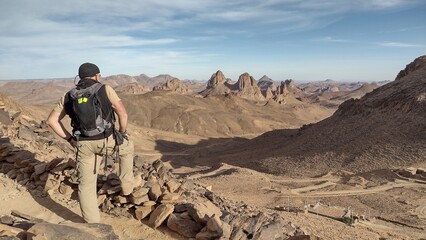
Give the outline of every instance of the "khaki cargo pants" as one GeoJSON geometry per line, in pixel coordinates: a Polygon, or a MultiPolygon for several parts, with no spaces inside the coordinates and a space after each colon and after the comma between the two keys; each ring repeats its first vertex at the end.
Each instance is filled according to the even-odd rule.
{"type": "MultiPolygon", "coordinates": [[[[112,135],[108,139],[81,141],[78,142],[77,170],[79,183],[78,188],[78,194],[82,215],[85,221],[89,223],[100,223],[100,214],[97,201],[97,174],[102,160],[102,156],[94,156],[97,155],[105,155],[107,150],[108,155],[113,153],[115,142],[112,135]]],[[[118,175],[121,181],[122,193],[124,195],[130,194],[133,190],[134,177],[133,172],[133,168],[134,146],[132,141],[124,139],[124,143],[119,148],[119,168],[118,175]]]]}

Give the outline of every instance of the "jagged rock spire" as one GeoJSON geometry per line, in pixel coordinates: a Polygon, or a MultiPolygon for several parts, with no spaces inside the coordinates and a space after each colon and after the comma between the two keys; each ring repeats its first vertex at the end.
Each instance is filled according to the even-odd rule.
{"type": "Polygon", "coordinates": [[[207,89],[211,88],[215,88],[217,85],[224,84],[226,80],[226,79],[223,73],[219,70],[216,73],[212,74],[212,75],[207,84],[207,89]]]}
{"type": "Polygon", "coordinates": [[[247,72],[240,75],[238,81],[238,90],[242,90],[248,87],[257,87],[257,81],[251,76],[250,76],[247,72]]]}

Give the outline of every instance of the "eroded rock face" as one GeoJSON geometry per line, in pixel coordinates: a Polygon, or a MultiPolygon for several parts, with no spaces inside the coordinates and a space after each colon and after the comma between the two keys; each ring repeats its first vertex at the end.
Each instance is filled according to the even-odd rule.
{"type": "Polygon", "coordinates": [[[288,89],[287,89],[288,87],[287,82],[282,81],[280,85],[277,88],[276,95],[284,95],[288,94],[288,89]]]}
{"type": "Polygon", "coordinates": [[[204,97],[212,95],[215,96],[226,96],[230,94],[238,96],[242,98],[258,101],[264,101],[265,98],[261,91],[260,87],[258,85],[256,80],[251,76],[247,73],[240,74],[238,81],[234,84],[226,79],[224,75],[221,71],[217,71],[217,72],[213,74],[209,81],[208,80],[207,88],[199,93],[204,97]]]}
{"type": "Polygon", "coordinates": [[[225,83],[226,81],[226,79],[223,73],[219,70],[216,73],[212,74],[212,75],[207,84],[207,89],[214,88],[219,85],[221,85],[225,83]]]}
{"type": "Polygon", "coordinates": [[[264,92],[264,95],[266,99],[270,99],[273,98],[274,94],[271,88],[267,88],[264,92]]]}
{"type": "Polygon", "coordinates": [[[233,86],[229,84],[223,73],[219,70],[217,72],[213,74],[207,83],[206,89],[200,92],[200,96],[201,95],[205,97],[210,96],[221,96],[226,95],[232,92],[232,88],[233,86]]]}
{"type": "Polygon", "coordinates": [[[237,95],[243,98],[255,100],[266,100],[257,84],[257,81],[251,76],[247,73],[244,73],[239,76],[238,82],[236,83],[237,89],[237,95]]]}
{"type": "Polygon", "coordinates": [[[168,80],[166,83],[158,85],[153,88],[153,91],[160,90],[164,90],[176,92],[184,94],[192,92],[187,86],[182,83],[179,79],[175,78],[174,79],[168,80]]]}
{"type": "Polygon", "coordinates": [[[247,73],[244,73],[240,75],[237,83],[238,85],[238,90],[242,90],[254,87],[257,87],[257,81],[251,76],[247,73]]]}
{"type": "Polygon", "coordinates": [[[276,102],[280,104],[285,104],[286,102],[286,98],[289,93],[288,88],[288,83],[291,83],[283,80],[280,85],[277,88],[273,95],[272,99],[276,102]]]}
{"type": "Polygon", "coordinates": [[[411,73],[417,70],[426,66],[426,55],[424,55],[417,58],[412,62],[407,65],[406,64],[406,68],[400,71],[395,79],[396,80],[398,80],[411,73]]]}
{"type": "Polygon", "coordinates": [[[300,90],[297,86],[294,80],[292,79],[288,79],[284,81],[286,82],[285,83],[287,87],[290,90],[288,91],[295,90],[300,90]]]}

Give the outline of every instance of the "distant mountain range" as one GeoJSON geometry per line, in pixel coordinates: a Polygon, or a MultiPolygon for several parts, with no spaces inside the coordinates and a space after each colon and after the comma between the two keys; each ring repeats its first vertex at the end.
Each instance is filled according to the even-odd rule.
{"type": "MultiPolygon", "coordinates": [[[[103,78],[103,82],[113,87],[119,92],[130,94],[142,94],[149,91],[155,90],[166,90],[179,91],[182,93],[200,93],[204,96],[213,95],[225,95],[231,93],[250,100],[261,101],[265,101],[272,100],[278,103],[282,104],[294,98],[301,101],[324,104],[322,105],[335,108],[342,102],[352,97],[358,98],[367,92],[387,82],[382,82],[375,84],[373,83],[367,88],[363,82],[349,83],[329,80],[298,84],[293,80],[275,81],[265,75],[257,81],[247,73],[241,75],[237,82],[225,77],[219,70],[209,81],[181,80],[167,74],[162,74],[154,77],[150,77],[144,74],[136,76],[131,76],[123,74],[107,76],[103,78]],[[219,72],[223,77],[219,83],[214,83],[219,72]],[[356,91],[352,95],[351,91],[356,91]],[[172,85],[170,81],[174,81],[172,85]]],[[[25,103],[32,104],[43,104],[55,101],[69,89],[73,87],[75,79],[68,78],[62,78],[58,79],[44,79],[24,80],[0,81],[0,91],[6,95],[25,103]],[[42,93],[49,93],[48,95],[42,93]]]]}

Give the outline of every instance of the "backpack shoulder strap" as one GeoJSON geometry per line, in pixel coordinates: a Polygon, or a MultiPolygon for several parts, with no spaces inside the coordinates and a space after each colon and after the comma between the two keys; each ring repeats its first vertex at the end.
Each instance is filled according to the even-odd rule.
{"type": "Polygon", "coordinates": [[[83,89],[79,89],[75,88],[71,89],[69,92],[70,97],[74,98],[78,98],[78,97],[86,94],[90,94],[91,95],[98,92],[101,87],[105,85],[103,84],[98,82],[96,83],[95,83],[89,87],[83,89]]]}
{"type": "Polygon", "coordinates": [[[104,84],[97,82],[99,83],[96,83],[89,87],[89,88],[93,89],[91,91],[92,95],[93,93],[97,93],[102,86],[104,86],[104,84]]]}

